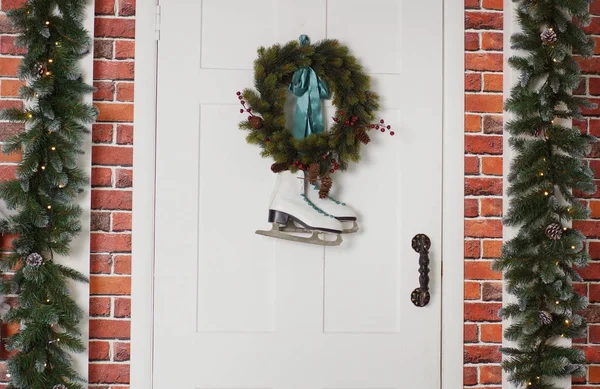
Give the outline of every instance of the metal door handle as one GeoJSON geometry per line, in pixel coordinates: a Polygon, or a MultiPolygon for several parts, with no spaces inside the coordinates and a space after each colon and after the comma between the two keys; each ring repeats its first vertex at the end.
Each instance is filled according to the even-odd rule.
{"type": "Polygon", "coordinates": [[[430,238],[424,234],[417,234],[412,240],[412,247],[419,255],[419,287],[414,290],[411,294],[411,300],[415,306],[420,307],[426,306],[430,302],[429,281],[429,265],[430,261],[429,256],[429,250],[431,246],[430,238]]]}

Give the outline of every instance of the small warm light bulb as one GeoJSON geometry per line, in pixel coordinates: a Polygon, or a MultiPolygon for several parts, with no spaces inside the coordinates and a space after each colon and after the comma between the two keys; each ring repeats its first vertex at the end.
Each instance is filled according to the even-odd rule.
{"type": "Polygon", "coordinates": [[[51,146],[51,150],[54,151],[56,150],[56,147],[55,146],[51,146]]]}
{"type": "Polygon", "coordinates": [[[60,338],[57,338],[56,341],[59,342],[60,342],[60,338]]]}
{"type": "Polygon", "coordinates": [[[565,321],[566,326],[567,325],[571,324],[570,323],[570,322],[567,318],[565,321]]]}
{"type": "Polygon", "coordinates": [[[48,25],[51,23],[48,21],[46,21],[45,24],[48,25]]]}
{"type": "Polygon", "coordinates": [[[542,172],[539,173],[540,176],[544,176],[544,173],[542,172]]]}
{"type": "Polygon", "coordinates": [[[33,115],[30,113],[28,113],[27,116],[30,120],[31,119],[33,115]]]}
{"type": "Polygon", "coordinates": [[[47,168],[45,166],[41,166],[41,169],[44,170],[47,168]]]}
{"type": "Polygon", "coordinates": [[[51,209],[52,208],[50,204],[49,206],[48,204],[47,209],[51,209]]]}
{"type": "Polygon", "coordinates": [[[567,227],[563,227],[563,231],[567,231],[569,229],[567,227]]]}
{"type": "Polygon", "coordinates": [[[50,299],[47,299],[46,302],[49,303],[50,301],[50,299]]]}
{"type": "Polygon", "coordinates": [[[556,300],[558,301],[555,301],[555,304],[558,305],[560,304],[560,301],[556,300]]]}
{"type": "Polygon", "coordinates": [[[575,246],[571,246],[571,247],[573,250],[577,248],[575,246]]]}
{"type": "Polygon", "coordinates": [[[554,62],[558,62],[558,60],[557,59],[553,59],[554,62]]]}
{"type": "Polygon", "coordinates": [[[53,59],[49,59],[48,61],[49,63],[53,63],[53,59]]]}
{"type": "Polygon", "coordinates": [[[532,382],[528,382],[528,386],[532,386],[532,382]]]}
{"type": "Polygon", "coordinates": [[[12,375],[8,373],[7,372],[6,377],[10,378],[11,376],[12,375]]]}
{"type": "Polygon", "coordinates": [[[559,261],[556,261],[556,265],[559,265],[559,261]]]}
{"type": "Polygon", "coordinates": [[[50,71],[46,71],[46,73],[44,73],[48,76],[52,74],[51,73],[50,71]]]}
{"type": "Polygon", "coordinates": [[[55,41],[55,45],[58,46],[61,44],[57,41],[56,43],[55,41]]]}
{"type": "Polygon", "coordinates": [[[60,188],[64,188],[65,185],[63,184],[59,184],[58,187],[60,188]]]}
{"type": "Polygon", "coordinates": [[[561,334],[561,336],[559,337],[564,338],[565,336],[565,334],[561,334]]]}
{"type": "Polygon", "coordinates": [[[536,376],[536,379],[539,380],[541,378],[538,376],[536,376]]]}
{"type": "Polygon", "coordinates": [[[545,196],[548,196],[549,194],[548,190],[547,192],[546,190],[544,193],[545,196]]]}

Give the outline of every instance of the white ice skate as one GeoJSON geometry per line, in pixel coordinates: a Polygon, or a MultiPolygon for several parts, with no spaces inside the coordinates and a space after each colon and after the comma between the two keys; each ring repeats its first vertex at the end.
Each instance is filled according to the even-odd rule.
{"type": "Polygon", "coordinates": [[[332,215],[317,207],[306,195],[306,181],[304,177],[304,172],[300,171],[293,173],[289,171],[279,172],[273,193],[269,210],[269,221],[272,225],[272,229],[267,231],[257,229],[256,234],[288,240],[327,246],[339,246],[342,241],[341,234],[343,230],[341,222],[332,215]],[[325,233],[337,235],[335,240],[322,239],[320,235],[325,233]],[[291,233],[311,233],[310,237],[295,236],[291,233]]]}
{"type": "Polygon", "coordinates": [[[330,196],[324,199],[319,198],[319,185],[309,185],[307,192],[308,199],[319,208],[329,214],[332,215],[341,222],[344,228],[342,233],[354,233],[358,231],[359,227],[357,221],[357,214],[351,207],[340,201],[330,196]]]}

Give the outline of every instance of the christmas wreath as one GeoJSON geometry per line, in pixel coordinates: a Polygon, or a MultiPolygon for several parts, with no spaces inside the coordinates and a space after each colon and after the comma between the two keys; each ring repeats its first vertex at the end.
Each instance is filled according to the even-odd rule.
{"type": "Polygon", "coordinates": [[[258,58],[254,61],[255,90],[247,89],[236,93],[242,106],[240,113],[249,116],[238,125],[249,132],[246,138],[248,143],[259,145],[262,149],[261,156],[275,159],[270,169],[275,173],[287,170],[305,170],[311,182],[321,181],[320,197],[326,197],[332,184],[331,175],[338,170],[346,170],[350,162],[359,162],[361,144],[367,144],[371,141],[367,132],[372,129],[395,134],[383,119],[374,124],[374,114],[378,107],[379,96],[370,90],[370,79],[347,47],[334,40],[324,40],[311,46],[307,35],[302,35],[298,42],[292,41],[287,44],[258,49],[258,58]],[[321,100],[331,98],[336,111],[331,128],[326,132],[321,110],[321,100]],[[286,128],[285,105],[290,92],[297,96],[293,130],[286,128]]]}

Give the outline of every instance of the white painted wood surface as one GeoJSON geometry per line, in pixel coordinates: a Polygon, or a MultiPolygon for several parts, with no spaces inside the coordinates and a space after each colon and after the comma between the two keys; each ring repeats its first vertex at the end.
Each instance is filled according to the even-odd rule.
{"type": "Polygon", "coordinates": [[[348,7],[348,1],[316,0],[301,3],[276,1],[249,2],[205,0],[201,2],[178,0],[163,5],[159,65],[156,200],[154,387],[213,388],[440,388],[442,133],[442,1],[353,1],[354,7],[348,7]],[[256,47],[294,39],[303,32],[315,40],[331,36],[350,46],[372,76],[374,89],[383,95],[381,116],[395,125],[395,138],[372,133],[373,143],[364,149],[364,161],[336,179],[337,196],[359,209],[362,232],[346,239],[341,248],[327,249],[271,240],[253,235],[254,228],[265,226],[268,200],[273,181],[268,161],[260,159],[257,148],[244,144],[244,134],[237,129],[235,90],[252,85],[251,67],[256,47]],[[432,237],[432,301],[427,308],[415,308],[409,301],[410,292],[418,285],[418,256],[410,247],[410,239],[421,231],[432,237]],[[253,20],[255,29],[242,28],[253,20]]]}

